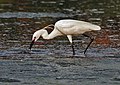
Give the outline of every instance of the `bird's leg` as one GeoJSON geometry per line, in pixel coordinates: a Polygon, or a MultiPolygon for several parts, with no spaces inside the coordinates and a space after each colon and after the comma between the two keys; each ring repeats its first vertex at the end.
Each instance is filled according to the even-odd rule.
{"type": "Polygon", "coordinates": [[[93,41],[95,39],[85,34],[81,34],[85,36],[85,37],[89,37],[91,39],[90,43],[89,43],[84,51],[84,55],[85,54],[88,48],[91,44],[93,41]]]}
{"type": "Polygon", "coordinates": [[[72,35],[67,35],[69,41],[70,41],[73,53],[73,55],[75,55],[74,44],[74,42],[72,40],[72,35]]]}
{"type": "Polygon", "coordinates": [[[71,45],[73,53],[74,56],[75,54],[74,45],[72,41],[71,45]]]}

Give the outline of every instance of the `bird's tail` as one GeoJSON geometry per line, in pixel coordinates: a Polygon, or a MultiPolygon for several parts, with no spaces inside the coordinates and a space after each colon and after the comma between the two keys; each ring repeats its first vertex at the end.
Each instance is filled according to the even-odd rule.
{"type": "Polygon", "coordinates": [[[92,29],[95,30],[101,30],[101,27],[100,26],[96,26],[92,29]]]}

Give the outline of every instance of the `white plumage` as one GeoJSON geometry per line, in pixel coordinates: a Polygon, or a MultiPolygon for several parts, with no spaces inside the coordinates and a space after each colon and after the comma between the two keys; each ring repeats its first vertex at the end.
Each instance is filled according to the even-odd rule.
{"type": "MultiPolygon", "coordinates": [[[[35,40],[36,42],[39,38],[41,35],[43,38],[44,39],[52,39],[58,36],[66,35],[68,38],[72,46],[73,51],[73,55],[75,55],[75,51],[74,51],[72,39],[72,35],[77,35],[82,34],[88,31],[96,30],[100,30],[101,29],[100,26],[92,24],[91,23],[77,20],[67,19],[63,19],[65,20],[60,20],[55,23],[53,31],[49,34],[48,33],[46,29],[41,29],[37,31],[33,34],[31,46],[30,44],[30,50],[33,44],[35,40]]],[[[89,43],[89,44],[84,52],[85,53],[87,49],[92,42],[93,40],[89,43]]],[[[84,35],[88,37],[90,36],[84,35]]]]}

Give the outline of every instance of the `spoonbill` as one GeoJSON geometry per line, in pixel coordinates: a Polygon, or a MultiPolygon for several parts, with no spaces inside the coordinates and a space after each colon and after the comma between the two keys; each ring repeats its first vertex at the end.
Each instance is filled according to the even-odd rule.
{"type": "Polygon", "coordinates": [[[81,34],[85,36],[90,38],[91,40],[87,47],[86,48],[84,52],[84,54],[85,54],[88,48],[93,41],[94,39],[89,36],[84,34],[86,32],[94,30],[96,31],[101,29],[101,27],[97,25],[95,25],[91,23],[83,21],[76,20],[70,19],[62,19],[64,20],[60,20],[56,22],[54,26],[49,25],[44,28],[52,28],[53,28],[53,30],[49,35],[47,30],[43,28],[44,29],[41,29],[35,32],[32,37],[32,41],[29,48],[31,50],[32,47],[34,43],[35,42],[41,37],[44,39],[52,39],[58,36],[67,36],[68,39],[71,44],[72,49],[73,53],[74,56],[75,54],[75,52],[73,44],[72,37],[73,35],[77,35],[81,34]]]}

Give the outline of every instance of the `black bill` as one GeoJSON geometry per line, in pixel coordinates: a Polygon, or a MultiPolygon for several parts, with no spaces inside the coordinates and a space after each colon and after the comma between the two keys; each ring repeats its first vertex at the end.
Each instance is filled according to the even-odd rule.
{"type": "Polygon", "coordinates": [[[33,45],[35,40],[33,40],[30,45],[29,49],[31,50],[31,49],[33,45]]]}

